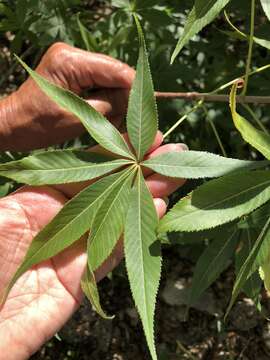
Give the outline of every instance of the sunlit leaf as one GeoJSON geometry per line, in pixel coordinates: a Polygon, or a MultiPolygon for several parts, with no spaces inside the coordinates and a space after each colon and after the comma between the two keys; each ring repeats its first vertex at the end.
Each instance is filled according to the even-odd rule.
{"type": "Polygon", "coordinates": [[[93,138],[103,147],[113,153],[130,158],[134,158],[134,157],[124,139],[116,128],[101,114],[80,97],[70,91],[51,83],[36,72],[30,69],[22,60],[17,57],[18,60],[45,93],[49,97],[60,106],[74,115],[79,118],[82,123],[93,138]]]}
{"type": "Polygon", "coordinates": [[[130,161],[123,159],[119,159],[110,161],[106,161],[105,157],[94,153],[79,151],[63,150],[49,151],[35,154],[17,161],[13,161],[9,163],[0,164],[0,175],[29,185],[58,184],[83,181],[96,178],[115,170],[120,167],[130,164],[130,161]]]}
{"type": "Polygon", "coordinates": [[[270,159],[270,136],[267,134],[253,127],[247,120],[237,113],[236,108],[237,83],[235,83],[231,89],[230,100],[230,105],[233,119],[235,126],[241,134],[244,140],[254,147],[259,151],[268,159],[270,159]]]}
{"type": "Polygon", "coordinates": [[[141,164],[160,174],[171,177],[181,177],[189,179],[196,178],[194,179],[209,177],[207,178],[223,176],[232,172],[245,170],[258,167],[266,166],[269,162],[262,162],[246,161],[235,159],[226,158],[221,156],[205,152],[195,151],[184,151],[180,152],[170,152],[159,155],[145,161],[141,164]]]}
{"type": "Polygon", "coordinates": [[[191,38],[198,33],[207,25],[215,19],[223,8],[231,1],[229,0],[207,0],[209,1],[201,0],[196,0],[193,8],[189,14],[187,20],[185,24],[184,31],[178,42],[176,47],[172,55],[171,59],[171,63],[173,63],[175,59],[184,46],[188,43],[191,38]]]}
{"type": "Polygon", "coordinates": [[[260,0],[261,2],[262,7],[268,19],[270,20],[270,4],[269,0],[260,0]]]}
{"type": "Polygon", "coordinates": [[[153,360],[157,360],[154,337],[154,317],[156,297],[160,280],[161,266],[161,261],[160,244],[156,239],[156,229],[158,222],[156,210],[153,201],[152,197],[146,185],[141,172],[139,172],[131,195],[130,205],[128,211],[125,225],[124,242],[126,265],[131,289],[134,300],[142,321],[144,330],[151,355],[153,360]]]}
{"type": "Polygon", "coordinates": [[[270,171],[254,171],[250,172],[230,175],[228,175],[221,178],[212,180],[199,187],[186,197],[180,200],[165,216],[160,223],[159,232],[174,231],[198,231],[218,226],[236,219],[251,212],[265,203],[270,199],[270,171]]]}
{"type": "Polygon", "coordinates": [[[145,43],[143,33],[137,17],[135,19],[137,26],[140,43],[139,55],[135,79],[133,83],[129,99],[127,118],[127,127],[130,141],[136,152],[138,160],[141,160],[146,152],[153,143],[156,134],[158,129],[158,120],[157,109],[155,100],[153,84],[147,56],[145,43]]]}

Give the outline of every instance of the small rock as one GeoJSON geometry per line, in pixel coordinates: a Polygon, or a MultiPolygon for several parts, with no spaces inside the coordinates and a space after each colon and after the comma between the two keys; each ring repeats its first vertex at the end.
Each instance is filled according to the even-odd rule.
{"type": "Polygon", "coordinates": [[[261,318],[253,301],[250,299],[245,298],[237,303],[236,304],[231,312],[230,317],[231,322],[234,327],[239,330],[243,331],[247,331],[251,329],[256,327],[258,325],[261,318]]]}
{"type": "MultiPolygon", "coordinates": [[[[179,311],[179,316],[177,315],[178,318],[182,319],[185,312],[184,310],[188,304],[188,300],[190,287],[190,280],[185,278],[181,278],[176,281],[168,280],[166,285],[161,295],[163,299],[168,305],[182,307],[179,311]]],[[[204,293],[196,303],[191,306],[200,311],[208,313],[212,315],[220,315],[221,313],[220,309],[218,309],[213,293],[210,289],[204,293]]]]}

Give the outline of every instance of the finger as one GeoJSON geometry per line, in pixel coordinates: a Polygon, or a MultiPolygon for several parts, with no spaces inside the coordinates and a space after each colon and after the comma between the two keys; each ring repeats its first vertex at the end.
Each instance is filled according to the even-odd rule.
{"type": "Polygon", "coordinates": [[[86,101],[99,112],[105,116],[109,118],[117,117],[122,116],[122,118],[126,115],[128,101],[129,91],[126,89],[106,89],[100,90],[95,92],[90,95],[86,101]]]}
{"type": "MultiPolygon", "coordinates": [[[[135,76],[135,70],[126,64],[120,61],[106,55],[88,52],[80,49],[75,49],[71,47],[73,51],[75,56],[73,62],[77,64],[76,70],[77,74],[76,78],[79,82],[82,88],[104,87],[113,88],[130,88],[135,76]]],[[[70,51],[70,47],[69,49],[66,51],[70,51]]]]}
{"type": "MultiPolygon", "coordinates": [[[[96,270],[95,274],[96,280],[97,282],[101,280],[119,264],[123,258],[124,254],[123,247],[123,238],[121,238],[118,242],[110,257],[104,262],[100,268],[96,270]]],[[[167,207],[167,206],[164,200],[160,198],[156,198],[155,197],[154,202],[159,218],[161,218],[165,215],[167,207]]]]}
{"type": "Polygon", "coordinates": [[[183,186],[186,181],[185,179],[173,178],[166,177],[162,175],[158,174],[154,174],[149,176],[146,180],[147,185],[153,197],[166,197],[176,191],[179,187],[183,186]]]}
{"type": "MultiPolygon", "coordinates": [[[[145,157],[145,160],[152,158],[165,153],[172,152],[180,152],[188,150],[188,148],[185,144],[181,143],[176,143],[178,144],[167,144],[159,147],[155,149],[151,152],[145,157]]],[[[151,174],[153,174],[153,172],[152,170],[145,167],[143,169],[143,173],[145,177],[147,177],[151,174]]]]}

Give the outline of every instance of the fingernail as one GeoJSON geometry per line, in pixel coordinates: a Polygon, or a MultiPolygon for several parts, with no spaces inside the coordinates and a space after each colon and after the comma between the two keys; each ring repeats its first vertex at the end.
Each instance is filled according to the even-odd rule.
{"type": "Polygon", "coordinates": [[[167,197],[163,197],[163,199],[167,206],[169,205],[169,198],[167,197]]]}
{"type": "Polygon", "coordinates": [[[174,145],[177,145],[177,148],[181,151],[188,151],[189,149],[187,145],[183,143],[179,143],[174,145]]]}

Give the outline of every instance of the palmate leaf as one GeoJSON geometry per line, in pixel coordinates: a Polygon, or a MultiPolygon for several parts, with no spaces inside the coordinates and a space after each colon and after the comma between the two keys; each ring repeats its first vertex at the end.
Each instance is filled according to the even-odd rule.
{"type": "Polygon", "coordinates": [[[84,293],[90,302],[94,307],[96,311],[102,318],[107,319],[111,319],[114,317],[106,315],[101,306],[100,301],[99,293],[97,287],[95,276],[91,268],[87,265],[87,267],[85,271],[81,280],[81,287],[84,293]]]}
{"type": "Polygon", "coordinates": [[[108,176],[98,181],[82,191],[65,205],[64,207],[48,225],[42,230],[38,234],[33,240],[22,263],[16,272],[4,293],[0,297],[0,304],[4,301],[8,293],[18,278],[32,266],[50,258],[56,255],[72,244],[82,236],[91,226],[94,215],[100,205],[109,192],[121,182],[128,174],[128,169],[121,172],[108,176]]]}
{"type": "Polygon", "coordinates": [[[134,155],[133,155],[124,139],[116,128],[101,114],[80,97],[68,90],[62,88],[51,83],[36,72],[30,69],[22,60],[17,57],[18,60],[48,97],[60,106],[74,115],[78,117],[91,136],[104,148],[113,153],[129,158],[134,159],[134,155]]]}
{"type": "Polygon", "coordinates": [[[143,33],[139,22],[136,16],[134,16],[138,31],[140,44],[139,51],[139,55],[136,72],[136,76],[130,93],[127,117],[127,128],[130,140],[136,152],[138,160],[141,160],[154,141],[154,139],[158,129],[158,119],[156,101],[155,103],[154,89],[151,74],[148,61],[143,33]]]}
{"type": "Polygon", "coordinates": [[[269,0],[260,0],[261,2],[262,7],[268,19],[270,20],[270,5],[269,0]]]}
{"type": "Polygon", "coordinates": [[[156,239],[156,229],[158,222],[157,214],[152,197],[146,185],[141,171],[139,171],[131,194],[130,203],[125,224],[124,239],[124,247],[126,264],[129,281],[134,300],[142,321],[145,334],[150,351],[153,360],[157,360],[154,337],[154,317],[156,297],[160,280],[161,268],[161,259],[160,244],[156,239]]]}
{"type": "Polygon", "coordinates": [[[270,223],[270,218],[269,218],[257,239],[249,255],[239,271],[237,275],[235,283],[233,288],[232,295],[225,317],[227,317],[229,312],[231,309],[237,297],[243,288],[243,287],[247,280],[254,272],[258,267],[254,267],[258,253],[265,239],[270,237],[270,229],[269,231],[270,223]]]}
{"type": "Polygon", "coordinates": [[[262,167],[268,165],[268,162],[250,161],[246,161],[235,159],[226,158],[221,156],[205,152],[195,151],[185,151],[181,152],[173,152],[165,153],[149,159],[143,162],[142,165],[151,169],[160,174],[171,177],[182,177],[188,179],[209,178],[222,176],[232,172],[241,171],[258,167],[262,167]]]}
{"type": "Polygon", "coordinates": [[[238,242],[238,238],[237,229],[232,229],[230,233],[225,232],[219,237],[213,240],[200,257],[196,265],[194,272],[194,276],[192,282],[192,286],[189,293],[188,302],[191,307],[200,297],[203,293],[219,276],[229,265],[232,258],[235,252],[236,247],[238,242]]]}
{"type": "Polygon", "coordinates": [[[198,231],[218,226],[236,219],[251,212],[265,203],[270,199],[270,171],[258,171],[229,175],[225,176],[221,178],[212,180],[199,187],[186,197],[180,200],[165,216],[161,221],[159,227],[159,232],[174,231],[198,231]]]}
{"type": "Polygon", "coordinates": [[[90,180],[111,172],[123,166],[131,164],[130,160],[122,159],[118,159],[110,161],[104,156],[84,151],[60,150],[50,151],[34,154],[17,161],[13,161],[5,164],[0,164],[0,175],[29,185],[58,184],[90,180]]]}
{"type": "Polygon", "coordinates": [[[235,126],[242,136],[244,140],[254,147],[260,152],[268,159],[270,159],[270,136],[259,130],[258,130],[250,124],[247,120],[237,113],[236,109],[236,105],[237,83],[235,83],[232,87],[230,95],[230,106],[234,123],[235,126]]]}
{"type": "Polygon", "coordinates": [[[184,32],[179,40],[171,58],[171,63],[173,63],[175,59],[184,46],[188,43],[191,38],[198,33],[207,25],[215,19],[220,12],[231,0],[195,0],[195,4],[188,17],[184,28],[184,32]]]}
{"type": "Polygon", "coordinates": [[[129,203],[129,199],[131,184],[134,174],[135,169],[131,167],[129,176],[125,178],[115,187],[112,190],[107,196],[96,213],[91,229],[88,241],[88,262],[94,272],[108,257],[109,257],[123,232],[124,228],[124,223],[129,203]]]}

